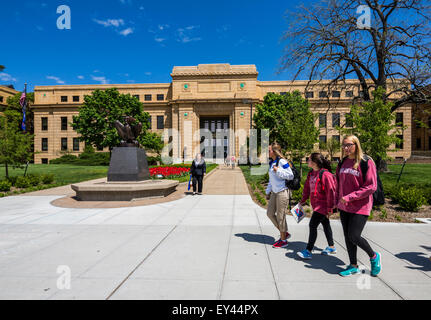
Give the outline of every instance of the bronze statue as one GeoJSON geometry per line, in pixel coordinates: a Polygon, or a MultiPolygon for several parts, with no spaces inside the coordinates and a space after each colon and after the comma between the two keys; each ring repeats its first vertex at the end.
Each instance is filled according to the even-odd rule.
{"type": "Polygon", "coordinates": [[[132,124],[137,121],[133,117],[127,116],[125,118],[125,124],[123,125],[120,121],[116,120],[114,124],[121,139],[120,147],[139,147],[139,142],[138,144],[137,138],[141,132],[142,128],[142,123],[140,122],[137,124],[132,124]]]}

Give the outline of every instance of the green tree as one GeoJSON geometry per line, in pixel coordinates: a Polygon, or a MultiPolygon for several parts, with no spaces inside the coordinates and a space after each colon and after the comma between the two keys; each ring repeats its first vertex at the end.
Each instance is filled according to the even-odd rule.
{"type": "Polygon", "coordinates": [[[318,140],[319,131],[314,124],[316,117],[311,111],[308,100],[304,99],[299,91],[295,91],[292,93],[287,93],[283,95],[268,93],[264,98],[263,104],[256,105],[256,111],[253,118],[256,129],[269,129],[269,137],[270,141],[277,141],[285,151],[291,155],[294,160],[299,160],[302,171],[302,164],[300,160],[307,154],[313,150],[314,145],[318,140]]]}
{"type": "Polygon", "coordinates": [[[116,119],[124,124],[124,116],[130,116],[136,119],[136,121],[142,123],[142,131],[138,141],[146,141],[142,136],[146,136],[149,125],[149,114],[143,111],[143,104],[129,94],[120,94],[116,87],[104,90],[94,90],[91,95],[85,95],[83,104],[79,109],[79,115],[73,117],[73,122],[71,125],[75,131],[81,135],[80,139],[86,143],[99,147],[107,147],[111,150],[120,144],[121,140],[114,125],[116,119]]]}
{"type": "Polygon", "coordinates": [[[323,143],[320,147],[321,150],[323,150],[327,151],[330,159],[332,160],[335,153],[337,153],[341,148],[341,144],[339,140],[332,137],[325,143],[323,143]]]}
{"type": "Polygon", "coordinates": [[[142,135],[138,138],[138,142],[145,147],[145,149],[155,152],[159,156],[161,156],[161,152],[164,146],[164,142],[162,140],[161,135],[158,134],[154,132],[148,132],[144,135],[142,135]]]}
{"type": "Polygon", "coordinates": [[[32,147],[33,139],[33,135],[21,132],[15,121],[16,112],[8,110],[5,110],[4,116],[0,116],[0,163],[5,165],[5,174],[7,179],[9,175],[8,169],[10,165],[14,168],[20,167],[25,163],[31,160],[33,156],[32,147]]]}
{"type": "Polygon", "coordinates": [[[392,144],[401,142],[397,135],[399,131],[406,128],[395,125],[395,114],[390,111],[394,105],[390,102],[385,103],[383,99],[385,92],[383,88],[379,87],[373,94],[373,100],[357,105],[351,106],[350,118],[353,124],[353,128],[340,128],[344,134],[355,134],[360,140],[363,151],[374,159],[379,170],[384,169],[385,160],[390,159],[387,152],[392,144]]]}

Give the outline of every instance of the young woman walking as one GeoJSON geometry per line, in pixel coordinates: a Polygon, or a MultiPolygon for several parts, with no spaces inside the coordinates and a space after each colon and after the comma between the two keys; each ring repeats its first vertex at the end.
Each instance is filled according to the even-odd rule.
{"type": "Polygon", "coordinates": [[[273,248],[283,248],[288,246],[287,239],[291,237],[287,230],[286,215],[289,199],[289,191],[285,184],[285,180],[289,180],[293,179],[294,175],[288,162],[283,155],[279,144],[274,142],[269,147],[269,156],[271,160],[269,164],[269,182],[266,190],[267,198],[269,202],[267,210],[267,215],[274,225],[280,232],[280,239],[273,244],[273,248]]]}
{"type": "Polygon", "coordinates": [[[336,253],[336,249],[334,245],[332,230],[330,224],[329,215],[332,214],[333,207],[335,206],[336,190],[336,181],[331,171],[331,164],[329,160],[325,159],[321,153],[312,153],[309,158],[307,164],[312,169],[308,174],[304,187],[303,194],[300,204],[304,205],[307,199],[310,198],[310,203],[313,209],[313,214],[309,223],[309,237],[307,247],[303,251],[296,253],[303,259],[312,259],[312,251],[317,238],[317,229],[320,223],[322,224],[328,245],[321,253],[327,255],[336,253]]]}
{"type": "Polygon", "coordinates": [[[338,203],[337,206],[340,212],[340,218],[342,225],[349,257],[350,263],[344,271],[340,272],[340,276],[348,276],[359,272],[357,260],[357,248],[358,246],[367,253],[370,258],[372,276],[377,276],[380,272],[382,268],[381,263],[381,255],[373,250],[366,239],[364,239],[361,235],[371,211],[373,203],[373,194],[377,188],[377,176],[375,162],[371,159],[367,160],[368,170],[363,178],[360,162],[365,161],[363,152],[358,138],[353,135],[343,138],[342,149],[344,157],[341,163],[338,165],[336,174],[338,183],[337,194],[338,203]]]}

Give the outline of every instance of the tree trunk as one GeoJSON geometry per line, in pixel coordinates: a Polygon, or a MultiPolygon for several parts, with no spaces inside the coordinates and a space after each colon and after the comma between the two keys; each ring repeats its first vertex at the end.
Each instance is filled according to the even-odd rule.
{"type": "Polygon", "coordinates": [[[387,162],[384,160],[382,160],[379,156],[376,160],[376,168],[378,172],[387,172],[389,171],[387,166],[387,162]]]}
{"type": "Polygon", "coordinates": [[[8,165],[9,164],[5,163],[5,170],[6,178],[8,179],[9,178],[8,171],[8,165]]]}

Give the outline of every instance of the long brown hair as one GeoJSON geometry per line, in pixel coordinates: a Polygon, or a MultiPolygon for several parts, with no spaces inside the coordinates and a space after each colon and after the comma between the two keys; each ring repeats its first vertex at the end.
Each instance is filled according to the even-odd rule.
{"type": "Polygon", "coordinates": [[[283,155],[281,147],[277,142],[273,142],[271,145],[272,152],[273,151],[276,155],[277,157],[285,159],[287,158],[283,155]]]}
{"type": "Polygon", "coordinates": [[[332,172],[331,163],[328,159],[327,159],[320,153],[312,153],[310,156],[311,161],[312,161],[318,165],[319,169],[323,169],[322,168],[329,170],[327,171],[332,172]]]}

